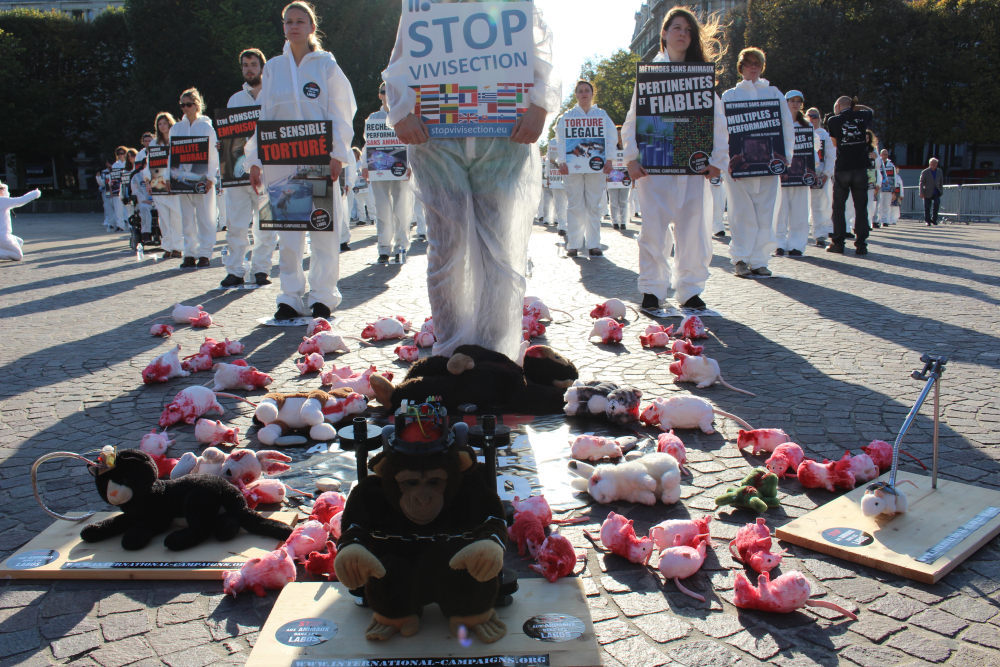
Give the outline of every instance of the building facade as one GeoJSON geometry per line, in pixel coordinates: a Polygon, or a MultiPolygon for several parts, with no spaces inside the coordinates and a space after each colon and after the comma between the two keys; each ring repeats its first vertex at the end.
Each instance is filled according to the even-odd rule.
{"type": "Polygon", "coordinates": [[[57,11],[72,17],[90,21],[98,16],[109,7],[118,9],[124,6],[124,0],[62,0],[43,2],[32,0],[16,0],[12,1],[0,1],[0,11],[7,11],[17,9],[33,9],[43,11],[57,11]]]}
{"type": "Polygon", "coordinates": [[[635,27],[630,47],[630,51],[641,56],[643,60],[648,60],[655,56],[659,49],[660,30],[663,19],[667,12],[672,8],[678,5],[692,7],[699,16],[705,16],[715,13],[723,15],[746,0],[700,0],[689,2],[681,0],[647,0],[635,15],[635,27]]]}

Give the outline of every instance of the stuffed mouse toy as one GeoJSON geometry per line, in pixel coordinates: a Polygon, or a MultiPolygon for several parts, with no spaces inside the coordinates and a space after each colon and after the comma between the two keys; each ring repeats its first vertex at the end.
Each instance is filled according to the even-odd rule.
{"type": "Polygon", "coordinates": [[[164,545],[174,552],[194,547],[212,536],[223,542],[233,539],[241,528],[253,534],[284,541],[292,534],[292,528],[281,522],[266,518],[249,509],[241,491],[221,477],[193,473],[175,480],[159,481],[156,463],[147,453],[137,450],[123,450],[114,455],[110,468],[90,466],[100,497],[123,513],[88,526],[81,531],[81,538],[87,542],[97,542],[122,534],[122,549],[132,551],[144,548],[154,536],[168,530],[175,518],[184,518],[189,526],[169,533],[164,540],[164,545]]]}

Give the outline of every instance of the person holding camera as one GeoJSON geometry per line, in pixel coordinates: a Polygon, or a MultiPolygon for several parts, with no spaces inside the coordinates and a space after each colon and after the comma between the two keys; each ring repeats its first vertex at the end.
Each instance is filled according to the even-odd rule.
{"type": "Polygon", "coordinates": [[[854,227],[856,255],[868,254],[867,242],[870,232],[868,216],[868,184],[869,150],[867,132],[873,120],[873,110],[846,96],[841,96],[835,104],[834,111],[827,124],[831,138],[837,151],[834,173],[833,196],[833,232],[827,252],[844,254],[847,235],[846,222],[846,207],[848,196],[852,199],[855,211],[854,227]]]}

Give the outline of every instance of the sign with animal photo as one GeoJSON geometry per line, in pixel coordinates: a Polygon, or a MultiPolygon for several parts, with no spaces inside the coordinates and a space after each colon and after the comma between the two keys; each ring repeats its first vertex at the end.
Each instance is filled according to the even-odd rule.
{"type": "Polygon", "coordinates": [[[624,156],[624,151],[615,150],[611,173],[607,175],[607,189],[626,189],[630,188],[632,184],[632,180],[625,165],[624,156]]]}
{"type": "Polygon", "coordinates": [[[108,193],[113,196],[120,196],[122,178],[124,170],[123,168],[111,168],[108,183],[108,193]]]}
{"type": "Polygon", "coordinates": [[[554,164],[549,158],[546,162],[548,174],[548,180],[550,189],[565,189],[564,179],[563,175],[559,173],[559,167],[554,164]]]}
{"type": "Polygon", "coordinates": [[[814,132],[813,128],[795,127],[795,147],[792,162],[786,173],[782,175],[782,187],[791,187],[802,186],[813,187],[819,180],[815,167],[815,159],[814,132]]]}
{"type": "Polygon", "coordinates": [[[173,194],[170,189],[169,166],[169,146],[148,146],[147,151],[148,167],[150,171],[150,177],[149,186],[152,195],[168,195],[173,194]]]}
{"type": "Polygon", "coordinates": [[[220,179],[222,188],[250,186],[249,170],[246,166],[245,146],[250,137],[254,135],[260,110],[259,106],[219,109],[215,113],[216,118],[215,126],[220,145],[219,153],[220,159],[220,179]]]}
{"type": "Polygon", "coordinates": [[[365,141],[366,167],[369,173],[369,181],[382,181],[405,180],[408,172],[407,148],[398,138],[394,130],[388,127],[385,118],[366,122],[364,135],[365,141]]]}
{"type": "Polygon", "coordinates": [[[402,16],[400,30],[403,57],[400,65],[407,83],[417,94],[414,111],[427,125],[431,137],[509,137],[516,122],[528,109],[534,81],[534,54],[533,3],[528,1],[452,3],[441,0],[402,0],[402,16]]]}
{"type": "Polygon", "coordinates": [[[586,174],[603,172],[608,158],[608,149],[610,144],[603,115],[592,117],[563,117],[559,122],[557,131],[561,132],[560,145],[563,151],[562,159],[571,174],[586,174]]]}
{"type": "Polygon", "coordinates": [[[208,184],[209,178],[215,175],[208,175],[208,165],[209,137],[172,137],[170,143],[170,193],[185,194],[205,194],[211,190],[208,184]]]}
{"type": "Polygon", "coordinates": [[[715,66],[711,63],[638,63],[636,81],[636,140],[639,153],[639,162],[648,173],[654,175],[691,175],[703,173],[707,167],[713,149],[715,101],[715,66]]]}
{"type": "Polygon", "coordinates": [[[730,166],[733,178],[759,177],[784,174],[787,169],[782,124],[781,107],[786,101],[775,99],[762,99],[749,101],[725,102],[724,106],[729,134],[730,166]]]}
{"type": "Polygon", "coordinates": [[[333,185],[329,164],[332,141],[332,124],[328,121],[305,122],[296,120],[274,120],[257,122],[257,143],[267,188],[268,200],[260,209],[260,225],[262,230],[281,230],[323,232],[334,232],[337,228],[335,213],[341,203],[334,198],[339,196],[339,188],[333,185]]]}

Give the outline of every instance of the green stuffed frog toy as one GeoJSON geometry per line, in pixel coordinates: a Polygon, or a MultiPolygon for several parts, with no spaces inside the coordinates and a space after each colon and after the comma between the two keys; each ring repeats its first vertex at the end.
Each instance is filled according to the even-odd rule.
{"type": "Polygon", "coordinates": [[[729,487],[725,493],[716,498],[717,506],[729,505],[751,509],[760,512],[764,512],[770,507],[777,507],[781,504],[777,496],[778,482],[778,477],[764,468],[758,467],[749,473],[741,482],[739,487],[729,487]]]}

